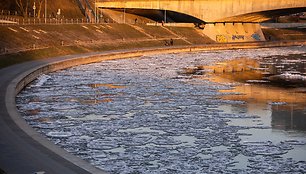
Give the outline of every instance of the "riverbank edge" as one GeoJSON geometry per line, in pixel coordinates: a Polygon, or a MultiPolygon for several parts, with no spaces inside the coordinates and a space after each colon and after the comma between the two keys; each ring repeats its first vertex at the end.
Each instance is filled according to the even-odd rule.
{"type": "Polygon", "coordinates": [[[149,48],[141,49],[123,50],[99,52],[65,56],[61,57],[50,58],[45,62],[20,74],[13,79],[11,81],[8,85],[5,95],[5,104],[10,118],[14,121],[17,126],[34,140],[57,155],[91,173],[107,173],[96,168],[87,162],[69,153],[52,142],[29,126],[19,113],[16,106],[15,99],[16,95],[27,85],[41,75],[60,70],[84,64],[88,64],[102,61],[144,56],[147,55],[166,54],[173,53],[207,51],[217,50],[240,49],[265,48],[270,47],[274,47],[297,46],[306,45],[306,41],[283,41],[279,42],[261,42],[239,43],[213,44],[190,46],[168,47],[149,48]]]}

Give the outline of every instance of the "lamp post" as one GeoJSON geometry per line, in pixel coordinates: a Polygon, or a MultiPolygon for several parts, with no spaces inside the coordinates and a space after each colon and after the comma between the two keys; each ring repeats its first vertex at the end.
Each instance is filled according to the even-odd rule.
{"type": "Polygon", "coordinates": [[[35,21],[36,13],[36,9],[35,0],[33,6],[34,13],[33,18],[34,16],[34,20],[33,21],[35,26],[35,21]]]}
{"type": "Polygon", "coordinates": [[[36,16],[36,9],[35,0],[33,5],[34,15],[34,19],[36,16]]]}

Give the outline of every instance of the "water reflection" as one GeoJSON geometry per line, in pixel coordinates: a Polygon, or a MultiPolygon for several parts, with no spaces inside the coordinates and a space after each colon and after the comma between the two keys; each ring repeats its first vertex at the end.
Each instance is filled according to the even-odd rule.
{"type": "Polygon", "coordinates": [[[95,83],[96,84],[88,84],[89,87],[95,88],[104,87],[108,88],[113,89],[125,88],[125,86],[113,84],[102,84],[104,83],[99,84],[95,83]]]}
{"type": "Polygon", "coordinates": [[[293,55],[281,56],[272,56],[263,58],[259,60],[262,68],[270,75],[267,79],[273,83],[278,85],[282,85],[292,87],[300,86],[305,87],[306,85],[306,78],[305,74],[306,70],[306,55],[304,54],[291,54],[293,55]]]}
{"type": "Polygon", "coordinates": [[[104,103],[108,103],[113,101],[113,98],[119,95],[122,95],[122,93],[117,93],[119,92],[113,93],[112,93],[111,89],[119,89],[127,87],[125,86],[116,84],[106,83],[94,83],[92,84],[87,84],[87,86],[92,88],[95,89],[95,95],[90,98],[85,99],[83,98],[78,99],[79,102],[83,104],[89,104],[94,105],[104,103]]]}
{"type": "MultiPolygon", "coordinates": [[[[292,55],[288,56],[275,56],[267,57],[257,60],[258,64],[254,63],[254,59],[249,61],[252,63],[248,63],[247,59],[238,60],[237,62],[232,61],[224,63],[219,63],[213,66],[207,67],[214,70],[208,74],[209,80],[220,83],[224,83],[243,82],[241,83],[236,83],[234,87],[230,90],[221,90],[219,91],[227,95],[222,96],[223,99],[228,100],[232,100],[247,101],[247,107],[243,106],[238,109],[236,107],[230,108],[232,113],[236,111],[245,112],[241,109],[254,110],[256,114],[269,110],[271,114],[264,113],[263,121],[264,120],[271,122],[266,126],[271,125],[273,129],[288,130],[293,130],[306,131],[306,90],[304,81],[298,81],[295,79],[283,80],[285,79],[271,80],[272,78],[285,73],[291,72],[298,74],[304,78],[306,66],[305,55],[292,55]],[[242,72],[232,72],[230,67],[238,63],[242,72]],[[266,116],[271,115],[271,118],[266,116]]],[[[207,75],[203,78],[207,79],[207,75]]]]}
{"type": "Polygon", "coordinates": [[[306,131],[306,110],[304,109],[296,109],[295,105],[288,105],[286,106],[273,106],[272,109],[272,117],[271,124],[274,129],[293,130],[299,130],[306,131]]]}

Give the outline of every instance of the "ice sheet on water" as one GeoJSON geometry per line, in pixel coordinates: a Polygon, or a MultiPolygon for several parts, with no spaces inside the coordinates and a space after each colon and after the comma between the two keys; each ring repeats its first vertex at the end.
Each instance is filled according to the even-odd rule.
{"type": "Polygon", "coordinates": [[[114,140],[116,139],[108,138],[104,138],[102,139],[98,139],[91,141],[87,144],[87,147],[91,149],[104,150],[108,150],[113,149],[119,147],[119,145],[117,141],[114,140]]]}
{"type": "Polygon", "coordinates": [[[288,159],[284,159],[280,157],[260,156],[255,156],[257,157],[250,158],[249,161],[250,162],[249,167],[258,171],[262,173],[272,173],[276,172],[281,173],[304,173],[305,171],[305,162],[296,162],[289,158],[288,159]]]}
{"type": "Polygon", "coordinates": [[[292,145],[306,145],[306,141],[302,140],[285,140],[284,142],[289,144],[292,145]]]}
{"type": "Polygon", "coordinates": [[[66,132],[58,131],[54,132],[56,131],[52,132],[54,131],[47,133],[48,138],[49,137],[56,138],[66,138],[72,136],[72,133],[70,132],[66,132]]]}
{"type": "Polygon", "coordinates": [[[43,85],[47,80],[51,78],[51,76],[44,74],[43,74],[37,78],[36,83],[34,82],[33,86],[32,84],[31,86],[39,87],[43,85]]]}
{"type": "Polygon", "coordinates": [[[287,105],[287,103],[285,102],[269,102],[269,105],[287,105]]]}
{"type": "Polygon", "coordinates": [[[174,139],[173,137],[164,136],[160,136],[156,138],[152,141],[153,144],[160,145],[179,145],[183,143],[182,141],[174,139]]]}
{"type": "Polygon", "coordinates": [[[255,119],[261,120],[255,115],[243,113],[237,114],[229,114],[220,109],[219,105],[243,105],[245,102],[238,101],[222,100],[215,97],[221,95],[217,90],[224,89],[231,89],[234,84],[220,84],[204,80],[181,77],[176,73],[184,67],[206,65],[239,57],[247,57],[254,58],[275,55],[297,53],[304,53],[306,49],[296,48],[276,48],[274,49],[244,50],[233,50],[195,53],[173,54],[146,56],[140,58],[109,61],[88,65],[84,65],[61,71],[50,73],[48,79],[37,86],[33,85],[25,90],[17,98],[17,105],[22,114],[30,124],[62,147],[79,156],[89,161],[96,166],[112,173],[234,173],[254,173],[291,171],[289,172],[305,171],[304,162],[297,162],[281,156],[296,146],[305,145],[305,141],[293,139],[285,140],[279,143],[275,143],[263,141],[253,142],[241,142],[241,137],[251,137],[253,134],[239,133],[239,130],[260,129],[271,129],[271,127],[262,125],[240,126],[232,126],[228,123],[234,119],[238,120],[255,119]],[[244,154],[249,161],[249,167],[245,169],[235,168],[235,157],[244,154]],[[89,84],[119,84],[125,88],[109,88],[104,86],[93,88],[89,84]],[[112,102],[104,102],[89,104],[92,99],[104,99],[111,98],[112,102]],[[28,115],[27,110],[36,109],[40,110],[37,115],[28,115]]]}

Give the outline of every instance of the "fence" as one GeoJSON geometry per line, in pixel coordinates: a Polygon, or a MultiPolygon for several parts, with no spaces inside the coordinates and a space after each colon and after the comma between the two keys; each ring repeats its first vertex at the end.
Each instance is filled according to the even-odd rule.
{"type": "Polygon", "coordinates": [[[2,10],[0,10],[0,15],[3,16],[3,15],[6,16],[17,16],[18,14],[18,12],[16,11],[2,10]]]}
{"type": "MultiPolygon", "coordinates": [[[[93,20],[91,20],[91,21],[85,18],[79,19],[67,19],[61,18],[63,19],[49,18],[24,18],[16,16],[8,16],[0,15],[0,25],[32,25],[47,24],[51,25],[70,24],[92,24],[97,23],[95,24],[114,23],[121,23],[132,24],[136,23],[132,21],[128,21],[122,22],[123,21],[118,22],[110,18],[99,18],[96,22],[93,20]]],[[[137,20],[137,24],[144,24],[148,22],[146,21],[137,20]]]]}

